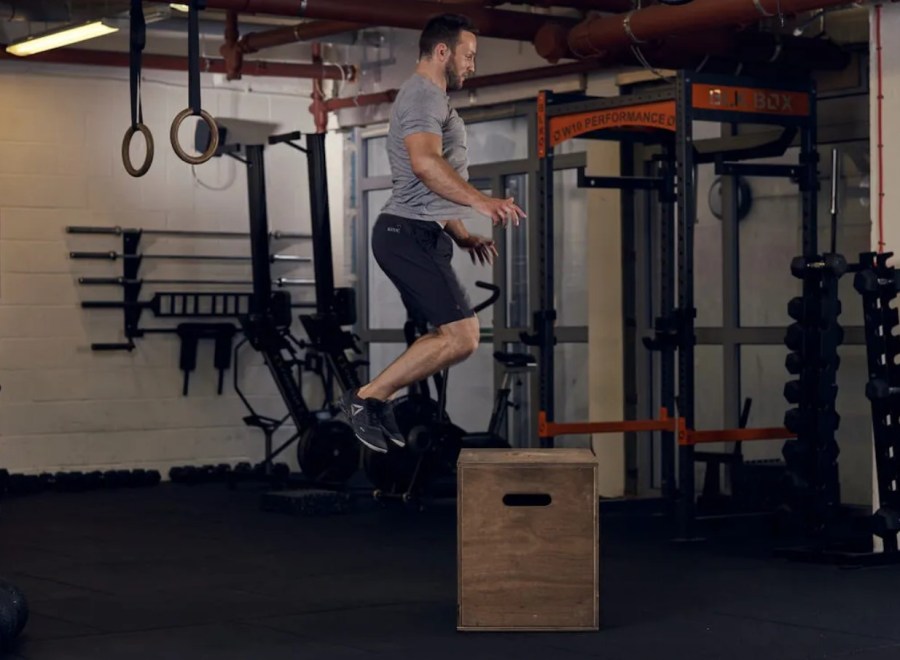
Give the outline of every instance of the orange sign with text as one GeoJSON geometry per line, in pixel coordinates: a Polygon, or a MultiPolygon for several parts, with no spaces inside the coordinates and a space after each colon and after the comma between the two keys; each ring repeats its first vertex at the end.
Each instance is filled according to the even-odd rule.
{"type": "Polygon", "coordinates": [[[802,92],[695,83],[692,86],[692,106],[697,109],[791,116],[808,116],[810,112],[810,101],[809,94],[802,92]]]}
{"type": "Polygon", "coordinates": [[[583,134],[595,131],[613,128],[627,128],[638,127],[676,131],[675,101],[663,101],[643,104],[596,110],[582,113],[552,117],[549,122],[549,138],[547,146],[551,147],[583,134]]]}

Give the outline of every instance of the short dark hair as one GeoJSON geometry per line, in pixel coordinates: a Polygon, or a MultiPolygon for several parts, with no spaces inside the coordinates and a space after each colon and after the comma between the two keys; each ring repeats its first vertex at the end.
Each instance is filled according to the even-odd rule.
{"type": "Polygon", "coordinates": [[[424,28],[420,36],[419,43],[420,57],[427,57],[431,55],[435,47],[440,43],[444,43],[452,49],[457,45],[461,31],[476,32],[471,21],[467,16],[456,14],[443,14],[430,19],[424,28]]]}

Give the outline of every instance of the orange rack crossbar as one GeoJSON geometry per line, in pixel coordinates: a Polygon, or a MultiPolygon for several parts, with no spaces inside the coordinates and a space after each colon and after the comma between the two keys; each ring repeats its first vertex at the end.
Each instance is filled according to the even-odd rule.
{"type": "Polygon", "coordinates": [[[748,428],[698,431],[688,430],[684,433],[679,435],[679,445],[691,445],[707,443],[749,441],[783,439],[788,439],[797,437],[785,428],[773,427],[771,428],[748,428]]]}
{"type": "Polygon", "coordinates": [[[564,423],[548,422],[545,411],[540,411],[538,417],[538,434],[540,438],[551,438],[563,435],[598,434],[649,431],[669,431],[677,434],[679,446],[690,446],[707,443],[788,439],[797,437],[785,428],[778,427],[762,428],[747,428],[698,431],[686,428],[685,421],[683,417],[670,417],[666,408],[661,408],[658,419],[625,421],[564,423]]]}
{"type": "Polygon", "coordinates": [[[683,418],[674,418],[669,416],[666,408],[661,408],[659,419],[606,422],[594,422],[564,423],[548,422],[544,411],[540,411],[538,417],[538,435],[542,438],[550,438],[563,435],[592,434],[646,431],[660,431],[683,432],[684,422],[683,418]]]}

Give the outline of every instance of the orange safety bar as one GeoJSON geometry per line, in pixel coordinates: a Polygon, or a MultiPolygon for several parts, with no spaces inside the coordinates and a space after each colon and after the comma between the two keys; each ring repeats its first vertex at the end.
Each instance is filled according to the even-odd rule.
{"type": "Polygon", "coordinates": [[[596,422],[564,423],[548,422],[545,411],[540,411],[538,417],[538,434],[540,438],[550,438],[562,435],[648,431],[669,431],[681,434],[684,430],[684,418],[674,418],[669,416],[666,408],[661,408],[659,419],[609,422],[596,422]]]}
{"type": "Polygon", "coordinates": [[[545,411],[540,411],[538,417],[538,434],[540,438],[551,438],[562,435],[595,434],[647,431],[668,431],[677,433],[679,446],[690,446],[705,443],[789,439],[797,436],[784,428],[777,427],[767,428],[749,428],[697,431],[686,428],[684,418],[678,417],[669,417],[667,409],[662,407],[658,419],[606,422],[557,423],[548,421],[545,411]]]}
{"type": "Polygon", "coordinates": [[[679,435],[679,445],[692,445],[705,443],[749,441],[783,439],[789,439],[797,436],[784,428],[774,427],[772,428],[748,428],[698,431],[688,430],[683,434],[679,435]]]}

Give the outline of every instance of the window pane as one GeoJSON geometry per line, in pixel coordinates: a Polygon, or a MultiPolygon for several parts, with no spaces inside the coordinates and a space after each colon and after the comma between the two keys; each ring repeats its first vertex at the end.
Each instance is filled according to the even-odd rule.
{"type": "Polygon", "coordinates": [[[402,343],[372,343],[368,345],[369,375],[369,379],[371,380],[387,367],[391,363],[406,349],[406,345],[402,343]]]}
{"type": "MultiPolygon", "coordinates": [[[[534,368],[530,370],[518,370],[508,374],[508,385],[510,389],[509,401],[513,405],[507,409],[507,431],[505,436],[512,447],[526,448],[537,446],[536,431],[533,430],[531,411],[531,379],[536,377],[537,372],[534,368]]],[[[528,347],[520,343],[510,343],[504,345],[504,351],[512,353],[528,353],[528,347]]]]}
{"type": "Polygon", "coordinates": [[[450,369],[447,390],[447,411],[452,421],[468,432],[482,432],[487,430],[495,394],[493,372],[493,351],[492,344],[482,344],[471,357],[450,369]]]}
{"type": "MultiPolygon", "coordinates": [[[[554,385],[555,407],[555,422],[577,422],[589,420],[588,388],[588,344],[558,344],[555,349],[555,381],[554,385]]],[[[590,447],[590,435],[568,435],[556,437],[555,447],[590,447]]]]}
{"type": "MultiPolygon", "coordinates": [[[[694,228],[694,284],[695,296],[694,301],[697,308],[696,326],[722,326],[723,317],[722,256],[722,227],[723,221],[714,215],[712,205],[721,216],[721,201],[719,193],[721,189],[718,185],[710,192],[716,177],[713,164],[700,164],[697,170],[697,189],[700,193],[697,200],[697,219],[694,228]]],[[[677,240],[677,231],[672,231],[673,240],[677,240]]]]}
{"type": "MultiPolygon", "coordinates": [[[[528,309],[529,276],[528,259],[528,236],[527,225],[523,224],[518,227],[509,229],[506,233],[507,299],[507,327],[529,327],[531,322],[528,309]]],[[[529,213],[528,204],[529,194],[527,174],[507,176],[504,181],[506,197],[514,197],[525,213],[529,213]]]]}
{"type": "Polygon", "coordinates": [[[368,255],[368,305],[369,327],[375,329],[393,328],[397,329],[402,328],[407,319],[407,313],[396,287],[387,277],[375,261],[371,253],[371,243],[372,229],[380,211],[390,194],[390,190],[374,190],[366,193],[367,236],[365,248],[368,255]]]}
{"type": "Polygon", "coordinates": [[[704,429],[716,429],[723,428],[724,410],[723,385],[724,374],[723,355],[723,348],[719,346],[697,345],[695,351],[695,428],[699,430],[704,429]]]}
{"type": "Polygon", "coordinates": [[[468,156],[470,165],[507,161],[527,158],[528,141],[527,128],[527,120],[524,116],[506,119],[467,124],[467,138],[468,156]]]}
{"type": "Polygon", "coordinates": [[[555,295],[558,318],[557,323],[564,326],[586,326],[588,301],[587,292],[587,190],[577,187],[577,172],[573,169],[556,172],[553,179],[554,189],[554,263],[555,295]]]}
{"type": "Polygon", "coordinates": [[[370,177],[377,176],[390,176],[390,169],[387,151],[387,137],[369,138],[365,140],[366,156],[366,176],[370,177]]]}

